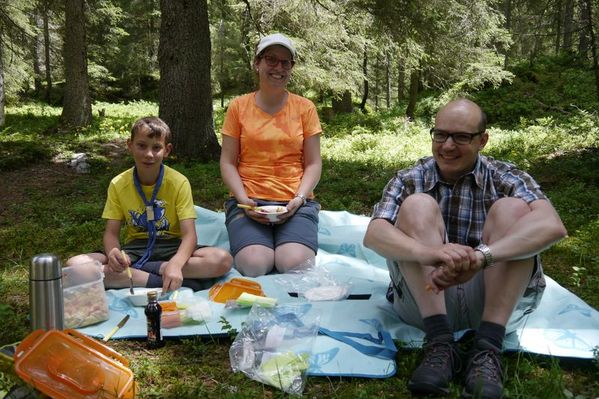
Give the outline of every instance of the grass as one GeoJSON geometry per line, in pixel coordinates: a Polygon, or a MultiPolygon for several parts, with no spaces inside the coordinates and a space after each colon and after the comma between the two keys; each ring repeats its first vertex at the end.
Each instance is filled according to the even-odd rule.
{"type": "MultiPolygon", "coordinates": [[[[61,109],[35,104],[7,108],[7,125],[0,134],[0,179],[3,183],[0,199],[0,346],[20,340],[28,334],[28,269],[31,256],[41,252],[55,252],[65,259],[73,254],[99,248],[104,225],[100,217],[109,180],[132,162],[122,149],[132,121],[138,117],[158,113],[155,103],[139,102],[128,104],[95,104],[94,112],[104,108],[107,116],[94,119],[92,126],[70,135],[54,130],[61,109]],[[76,152],[87,152],[91,157],[91,174],[78,176],[64,164],[76,152]]],[[[549,116],[533,120],[524,120],[510,128],[491,127],[491,141],[484,153],[514,162],[535,176],[559,212],[569,232],[569,237],[545,252],[543,259],[548,274],[594,307],[599,308],[599,136],[599,116],[582,110],[557,120],[549,116]]],[[[428,121],[407,122],[395,112],[380,114],[339,116],[326,124],[322,143],[323,175],[316,192],[324,210],[343,210],[368,215],[393,173],[429,153],[428,121]]],[[[229,339],[192,339],[168,341],[164,348],[147,352],[142,341],[111,341],[110,345],[131,360],[131,367],[140,386],[140,398],[162,398],[229,397],[233,398],[286,397],[284,393],[231,372],[228,357],[229,339]]],[[[513,398],[595,398],[599,393],[599,366],[596,361],[572,361],[528,354],[505,354],[506,396],[513,398]]],[[[399,372],[392,378],[381,380],[338,378],[309,378],[304,392],[308,397],[357,398],[401,398],[410,396],[405,385],[418,360],[417,351],[401,350],[397,360],[399,372]]],[[[221,180],[217,163],[172,162],[168,163],[189,177],[196,205],[220,211],[228,192],[221,180]]],[[[18,380],[7,365],[0,366],[0,395],[18,380]]],[[[454,385],[450,397],[459,397],[460,386],[454,385]]],[[[222,110],[216,109],[216,121],[222,120],[222,110]]]]}

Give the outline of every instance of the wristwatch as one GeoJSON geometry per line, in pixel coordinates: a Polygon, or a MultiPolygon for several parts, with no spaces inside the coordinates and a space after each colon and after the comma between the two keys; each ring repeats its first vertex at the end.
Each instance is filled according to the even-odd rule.
{"type": "Polygon", "coordinates": [[[295,193],[295,198],[298,198],[302,199],[303,203],[302,205],[306,205],[307,199],[306,201],[306,196],[305,196],[301,194],[297,193],[296,195],[295,193]]]}
{"type": "Polygon", "coordinates": [[[493,256],[490,249],[487,245],[483,244],[480,244],[473,250],[478,251],[482,253],[484,257],[484,260],[483,269],[493,266],[494,261],[493,256]]]}

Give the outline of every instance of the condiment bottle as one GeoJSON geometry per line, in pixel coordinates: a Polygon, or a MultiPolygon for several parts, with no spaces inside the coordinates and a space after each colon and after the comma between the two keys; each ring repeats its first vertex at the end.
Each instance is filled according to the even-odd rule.
{"type": "Polygon", "coordinates": [[[158,295],[157,291],[150,291],[147,293],[148,303],[145,309],[145,313],[147,320],[147,344],[148,348],[158,348],[164,346],[164,341],[161,332],[161,319],[162,309],[157,300],[158,295]]]}

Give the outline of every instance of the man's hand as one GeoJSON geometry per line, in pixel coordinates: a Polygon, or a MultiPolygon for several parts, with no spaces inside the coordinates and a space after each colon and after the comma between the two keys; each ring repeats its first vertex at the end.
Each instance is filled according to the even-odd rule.
{"type": "Polygon", "coordinates": [[[182,286],[183,276],[181,269],[182,268],[172,262],[168,262],[162,270],[162,275],[163,283],[162,292],[164,293],[176,290],[182,286]]]}
{"type": "Polygon", "coordinates": [[[438,293],[444,289],[470,280],[477,272],[481,270],[484,263],[484,258],[481,253],[474,251],[472,247],[456,244],[445,244],[431,252],[432,260],[437,259],[436,263],[429,263],[437,267],[431,272],[431,282],[430,287],[434,293],[438,293]]]}

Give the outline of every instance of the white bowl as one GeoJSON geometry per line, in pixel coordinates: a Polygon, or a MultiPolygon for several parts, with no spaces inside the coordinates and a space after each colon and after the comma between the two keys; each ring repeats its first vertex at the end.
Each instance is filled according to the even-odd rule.
{"type": "Polygon", "coordinates": [[[135,306],[140,307],[146,306],[148,302],[147,299],[147,293],[155,290],[158,294],[159,298],[161,294],[161,288],[146,288],[140,287],[138,288],[134,288],[134,295],[132,295],[128,291],[127,297],[131,303],[135,306]]]}
{"type": "Polygon", "coordinates": [[[270,222],[275,222],[279,221],[279,215],[284,214],[289,211],[285,206],[277,205],[267,205],[261,206],[256,208],[256,212],[263,215],[267,217],[270,222]]]}

